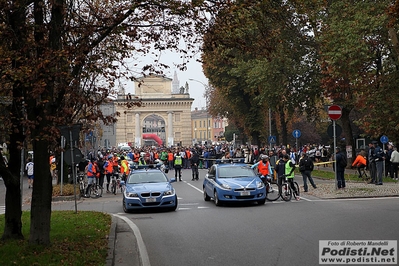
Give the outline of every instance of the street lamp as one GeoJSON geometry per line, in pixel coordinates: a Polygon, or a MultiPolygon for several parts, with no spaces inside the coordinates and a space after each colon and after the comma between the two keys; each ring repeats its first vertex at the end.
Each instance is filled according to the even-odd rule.
{"type": "Polygon", "coordinates": [[[208,118],[208,95],[209,85],[206,84],[198,80],[190,78],[190,79],[188,80],[193,81],[200,83],[204,86],[205,90],[206,106],[206,126],[205,124],[206,132],[206,139],[204,140],[208,141],[209,139],[210,134],[209,131],[210,130],[208,118]]]}

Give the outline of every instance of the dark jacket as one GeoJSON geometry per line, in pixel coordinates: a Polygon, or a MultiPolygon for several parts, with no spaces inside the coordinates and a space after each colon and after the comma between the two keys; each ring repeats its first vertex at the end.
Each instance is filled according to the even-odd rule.
{"type": "Polygon", "coordinates": [[[347,156],[342,152],[338,152],[337,154],[336,152],[336,159],[337,171],[340,172],[344,172],[345,170],[345,168],[341,166],[341,161],[344,160],[343,156],[347,156]]]}

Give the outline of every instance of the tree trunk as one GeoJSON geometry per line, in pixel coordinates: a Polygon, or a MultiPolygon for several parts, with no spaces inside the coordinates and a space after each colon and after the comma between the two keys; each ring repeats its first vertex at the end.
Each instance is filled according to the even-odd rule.
{"type": "MultiPolygon", "coordinates": [[[[8,146],[10,157],[7,169],[5,166],[2,157],[0,164],[0,169],[6,188],[5,205],[6,203],[5,218],[5,226],[2,238],[3,240],[12,239],[23,239],[21,218],[22,212],[20,180],[21,160],[21,150],[18,144],[24,139],[22,126],[18,128],[10,134],[10,143],[8,146]]],[[[13,104],[13,109],[20,107],[15,101],[13,104]]],[[[14,122],[16,122],[17,117],[13,117],[14,122]]]]}
{"type": "Polygon", "coordinates": [[[52,191],[52,179],[50,173],[49,161],[48,142],[44,140],[34,140],[34,152],[35,150],[34,162],[35,166],[41,166],[39,167],[35,167],[35,184],[32,195],[31,218],[31,222],[29,243],[33,245],[50,245],[50,231],[51,213],[52,191]]]}

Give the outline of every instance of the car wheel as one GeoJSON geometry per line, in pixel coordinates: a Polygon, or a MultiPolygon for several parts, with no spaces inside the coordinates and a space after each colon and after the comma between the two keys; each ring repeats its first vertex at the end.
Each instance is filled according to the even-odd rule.
{"type": "Polygon", "coordinates": [[[170,210],[171,211],[175,211],[177,209],[178,205],[178,199],[176,195],[175,200],[175,206],[171,207],[170,210]]]}
{"type": "Polygon", "coordinates": [[[208,196],[206,192],[205,187],[203,189],[203,196],[205,201],[210,201],[210,197],[208,196]]]}
{"type": "Polygon", "coordinates": [[[212,198],[214,198],[214,202],[216,206],[221,206],[221,201],[219,199],[217,191],[215,189],[214,193],[214,197],[212,198]]]}
{"type": "Polygon", "coordinates": [[[126,207],[126,201],[124,196],[123,199],[123,209],[125,213],[130,213],[130,209],[129,211],[126,207]]]}
{"type": "Polygon", "coordinates": [[[259,205],[264,205],[266,201],[266,197],[265,199],[259,200],[257,201],[259,205]]]}

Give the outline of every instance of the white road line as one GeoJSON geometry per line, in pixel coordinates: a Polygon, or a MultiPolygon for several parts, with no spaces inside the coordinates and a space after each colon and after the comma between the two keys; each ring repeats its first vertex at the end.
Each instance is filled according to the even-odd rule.
{"type": "Polygon", "coordinates": [[[0,214],[5,214],[5,206],[0,206],[0,214]]]}
{"type": "Polygon", "coordinates": [[[140,232],[139,228],[129,219],[127,217],[116,214],[113,215],[125,221],[130,227],[133,231],[133,232],[136,237],[140,259],[141,265],[148,266],[150,266],[150,262],[146,247],[140,232]]]}
{"type": "Polygon", "coordinates": [[[186,183],[187,185],[193,188],[199,192],[202,193],[204,192],[200,189],[196,187],[189,183],[186,183]]]}

